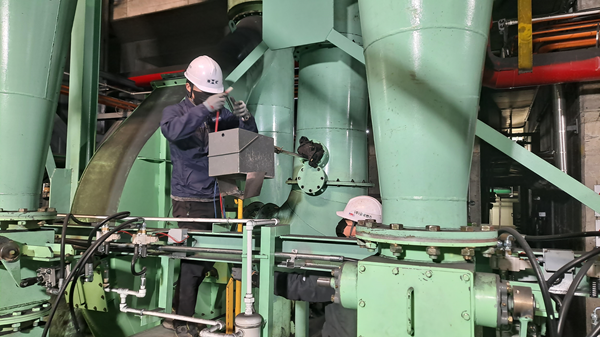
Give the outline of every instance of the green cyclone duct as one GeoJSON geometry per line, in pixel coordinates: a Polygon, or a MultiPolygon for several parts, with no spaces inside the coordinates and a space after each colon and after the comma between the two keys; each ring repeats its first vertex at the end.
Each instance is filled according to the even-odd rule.
{"type": "MultiPolygon", "coordinates": [[[[250,93],[248,101],[248,108],[255,116],[259,133],[274,138],[275,145],[289,151],[293,151],[294,99],[294,69],[293,50],[289,48],[274,51],[268,50],[262,59],[262,76],[250,93]]],[[[272,203],[280,207],[288,198],[291,188],[285,181],[293,175],[293,157],[286,155],[280,154],[275,156],[275,175],[274,179],[265,180],[260,195],[257,199],[264,203],[272,203]]]]}
{"type": "MultiPolygon", "coordinates": [[[[367,145],[367,92],[364,66],[343,51],[331,45],[324,44],[296,48],[300,52],[299,61],[298,109],[296,129],[297,133],[296,138],[297,142],[302,136],[321,142],[329,150],[329,162],[324,168],[330,181],[348,181],[362,182],[368,180],[367,145]]],[[[321,195],[311,196],[299,190],[293,190],[287,204],[293,211],[290,221],[292,234],[335,236],[335,226],[340,219],[335,212],[343,209],[350,198],[368,193],[366,188],[329,186],[321,195]]],[[[362,42],[357,2],[352,0],[337,0],[334,9],[334,28],[358,44],[362,42]]],[[[298,170],[301,162],[295,161],[298,170]]],[[[284,209],[280,216],[286,213],[284,209]]]]}
{"type": "Polygon", "coordinates": [[[359,0],[371,109],[383,208],[383,223],[401,223],[409,227],[418,227],[437,224],[443,228],[457,228],[466,224],[466,199],[481,82],[481,78],[490,21],[493,0],[359,0]]]}
{"type": "Polygon", "coordinates": [[[37,209],[41,190],[41,182],[52,129],[52,123],[60,88],[70,37],[70,33],[77,0],[38,0],[34,1],[12,0],[2,0],[0,4],[0,208],[7,210],[16,210],[22,208],[37,209]]]}

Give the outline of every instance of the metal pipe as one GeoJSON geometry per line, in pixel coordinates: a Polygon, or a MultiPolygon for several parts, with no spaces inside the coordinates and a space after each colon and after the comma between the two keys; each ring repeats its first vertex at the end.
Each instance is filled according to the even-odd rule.
{"type": "MultiPolygon", "coordinates": [[[[574,18],[581,16],[589,15],[600,14],[600,10],[590,10],[586,11],[564,14],[551,16],[534,18],[532,19],[532,23],[537,23],[556,20],[574,18]]],[[[518,20],[514,19],[506,20],[506,25],[509,26],[518,24],[518,20]]]]}
{"type": "Polygon", "coordinates": [[[299,253],[285,252],[276,252],[273,254],[277,257],[287,257],[300,259],[315,260],[319,260],[333,262],[344,262],[344,256],[326,255],[304,254],[299,253]]]}
{"type": "Polygon", "coordinates": [[[254,222],[251,221],[246,224],[246,240],[247,238],[246,247],[247,252],[246,265],[246,295],[244,300],[246,305],[245,310],[246,315],[252,315],[252,304],[254,300],[252,293],[252,231],[254,227],[254,222]]]}
{"type": "Polygon", "coordinates": [[[202,319],[174,314],[170,314],[152,311],[141,309],[136,309],[125,306],[120,310],[123,312],[133,313],[143,317],[144,315],[165,318],[193,323],[211,325],[219,325],[219,330],[224,328],[225,325],[221,321],[217,321],[202,319]]]}
{"type": "Polygon", "coordinates": [[[242,250],[225,249],[213,248],[187,247],[181,246],[159,246],[155,248],[160,251],[175,252],[182,252],[205,253],[214,253],[223,254],[242,255],[242,250]]]}
{"type": "Polygon", "coordinates": [[[565,99],[562,84],[555,84],[552,89],[553,101],[553,123],[554,131],[553,135],[554,151],[554,156],[555,166],[567,174],[567,150],[566,139],[567,135],[566,126],[566,116],[565,99]]]}
{"type": "MultiPolygon", "coordinates": [[[[141,217],[146,221],[155,221],[178,222],[182,221],[185,222],[210,223],[228,223],[226,224],[235,223],[243,223],[254,222],[255,225],[279,225],[279,219],[263,219],[259,220],[251,219],[238,219],[200,218],[180,218],[158,217],[141,217]]],[[[99,219],[104,219],[108,217],[105,215],[73,215],[78,218],[99,219]]],[[[119,220],[124,221],[134,219],[140,217],[128,217],[119,220]]],[[[61,214],[63,213],[57,215],[58,218],[64,217],[68,214],[61,214]]]]}

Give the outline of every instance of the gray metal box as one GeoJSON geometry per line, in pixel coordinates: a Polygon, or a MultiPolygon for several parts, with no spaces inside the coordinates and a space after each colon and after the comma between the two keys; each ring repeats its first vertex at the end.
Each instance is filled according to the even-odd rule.
{"type": "Polygon", "coordinates": [[[242,179],[246,178],[246,174],[254,172],[265,172],[265,178],[274,178],[274,139],[270,137],[265,136],[249,131],[237,128],[223,131],[215,132],[209,134],[209,176],[218,177],[228,176],[231,178],[242,179]]]}

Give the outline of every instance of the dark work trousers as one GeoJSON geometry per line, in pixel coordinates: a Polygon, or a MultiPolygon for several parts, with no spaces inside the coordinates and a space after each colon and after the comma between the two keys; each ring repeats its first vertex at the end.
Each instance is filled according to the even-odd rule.
{"type": "MultiPolygon", "coordinates": [[[[194,315],[198,294],[198,289],[204,278],[206,273],[212,268],[215,262],[195,261],[182,259],[180,265],[180,274],[174,296],[174,305],[177,314],[190,317],[194,315]]],[[[180,201],[172,200],[174,217],[201,218],[214,218],[215,214],[214,204],[211,202],[180,201]]],[[[208,223],[178,222],[178,226],[190,230],[210,230],[212,225],[208,223]]],[[[217,201],[217,217],[221,217],[220,207],[217,201]]],[[[175,321],[175,326],[185,325],[185,322],[175,321]]]]}

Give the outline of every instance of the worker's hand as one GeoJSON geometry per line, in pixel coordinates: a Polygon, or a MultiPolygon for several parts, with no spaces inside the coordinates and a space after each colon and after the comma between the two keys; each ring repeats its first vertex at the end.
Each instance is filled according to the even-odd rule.
{"type": "Polygon", "coordinates": [[[242,101],[238,101],[234,103],[234,109],[233,114],[244,121],[247,121],[251,116],[251,115],[247,108],[245,103],[242,101]]]}
{"type": "Polygon", "coordinates": [[[206,108],[211,112],[214,112],[221,109],[224,106],[226,99],[227,94],[223,92],[224,93],[218,93],[208,97],[203,103],[206,108]]]}

